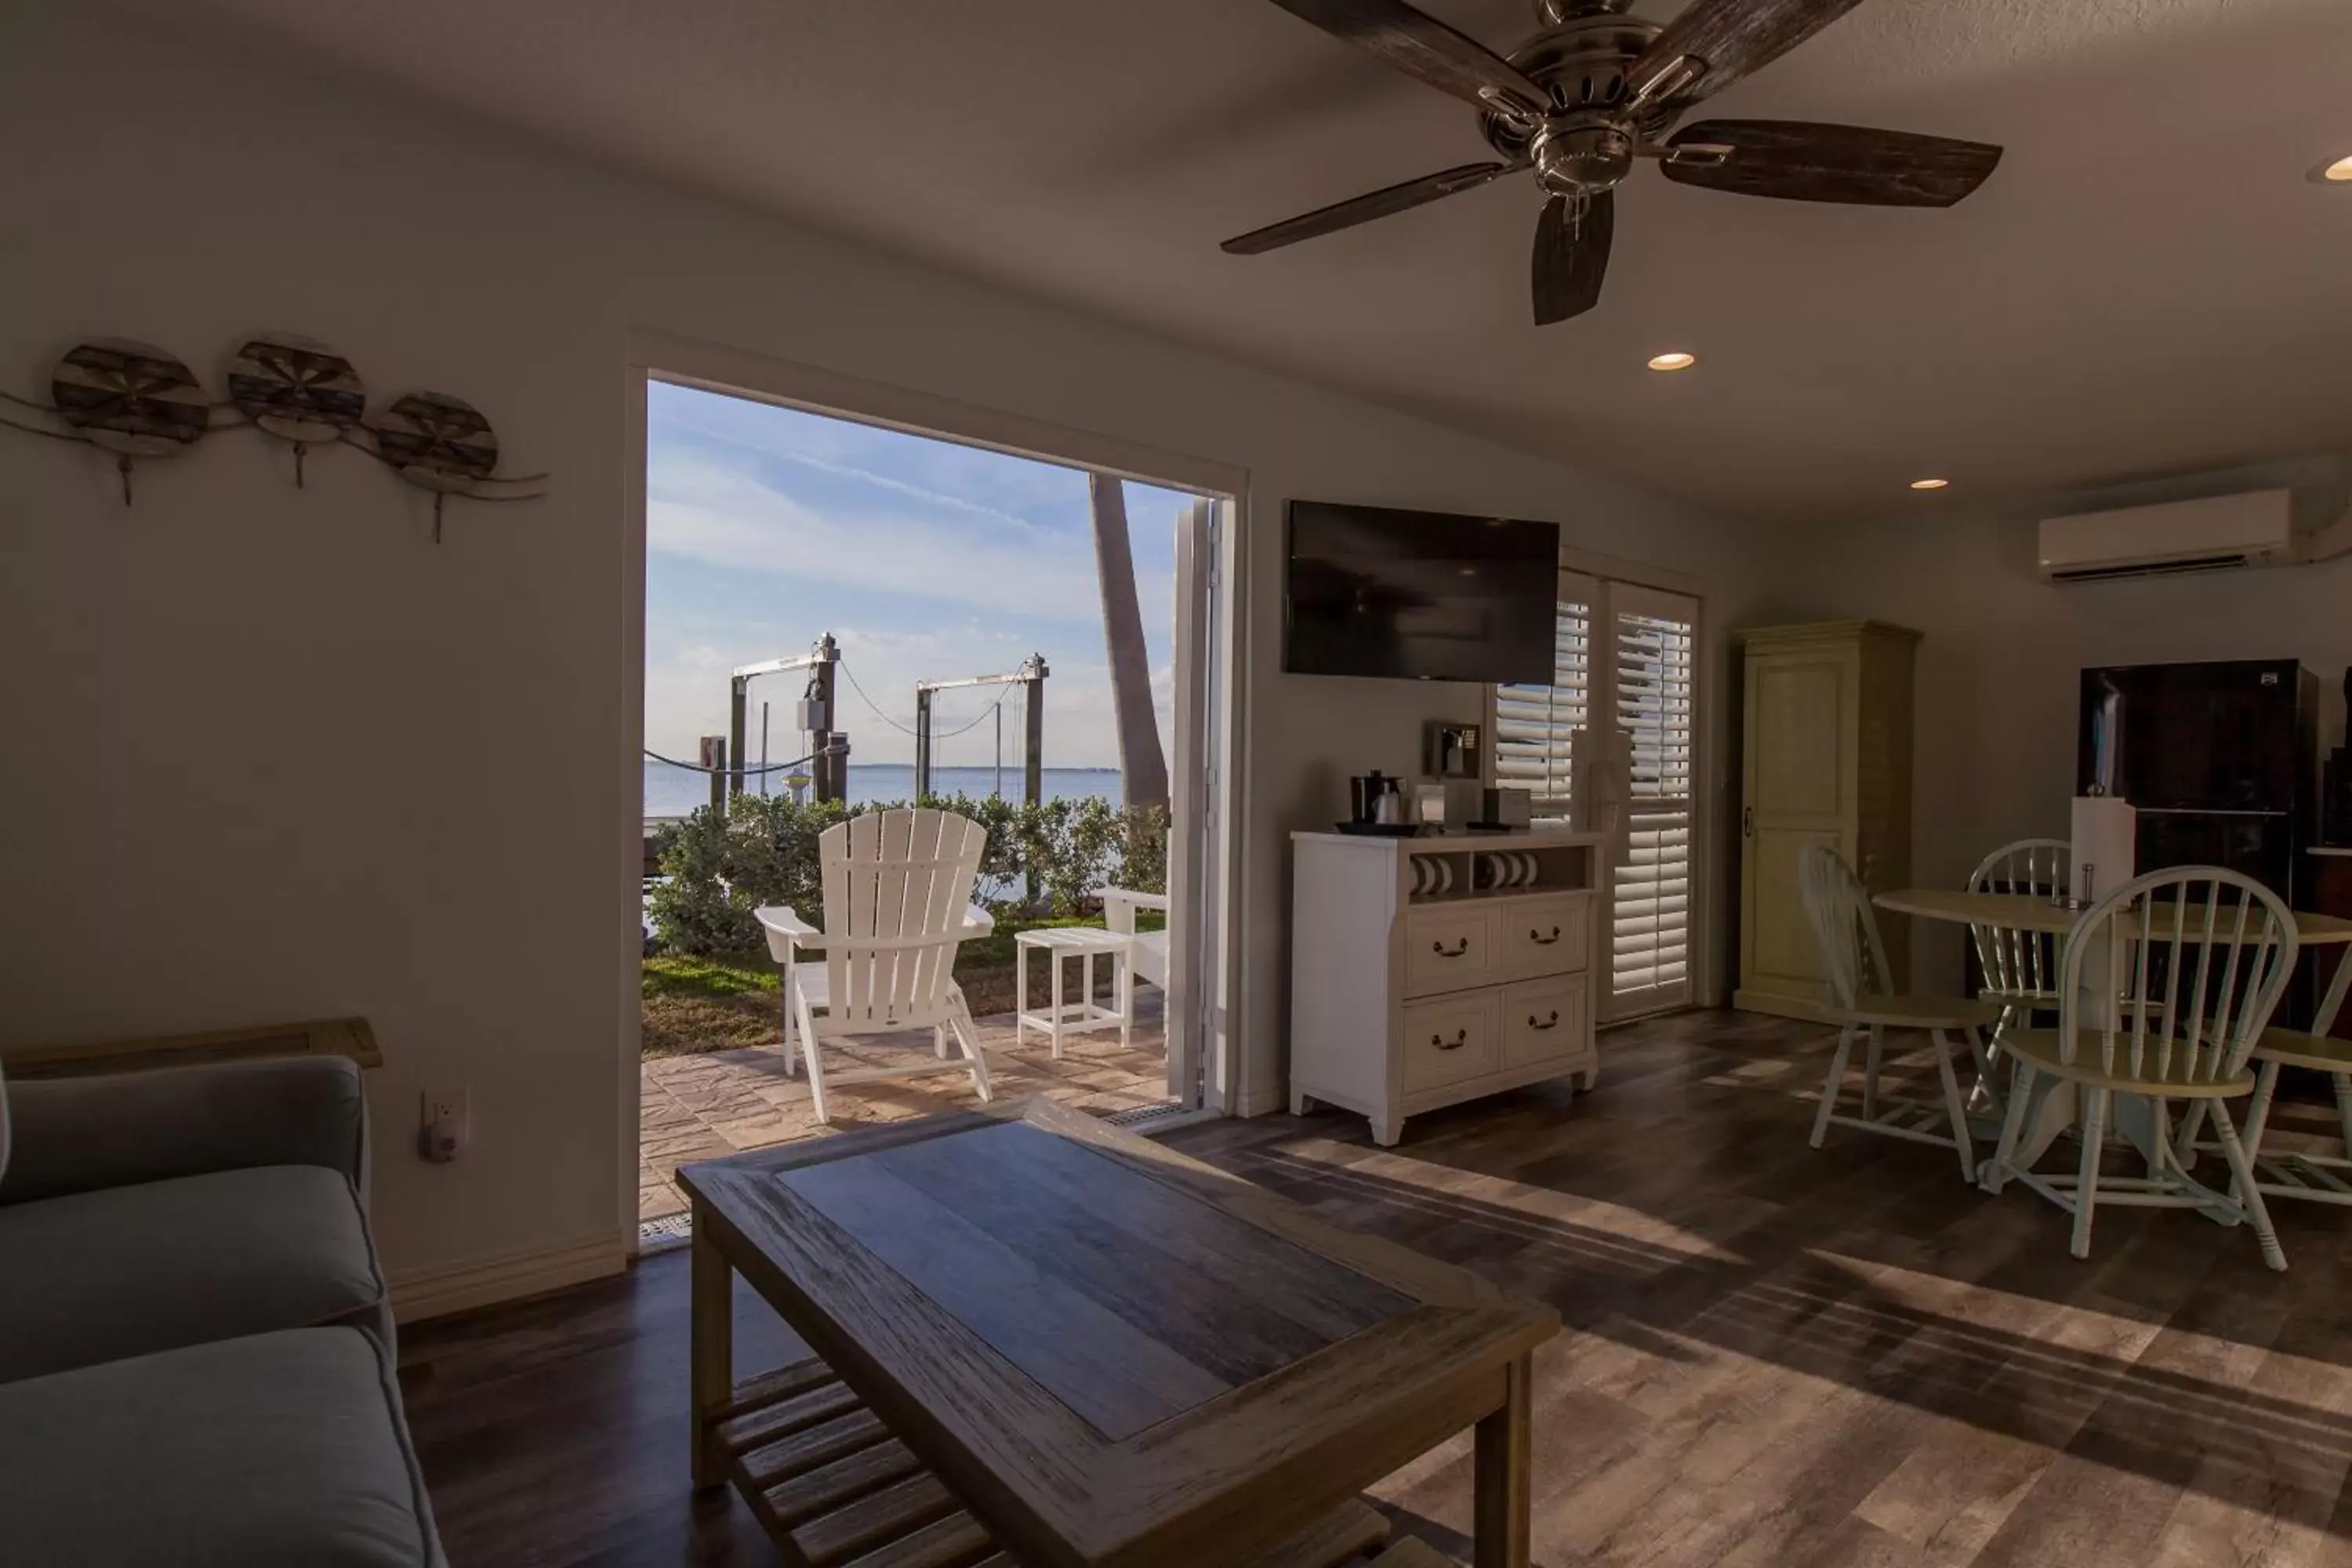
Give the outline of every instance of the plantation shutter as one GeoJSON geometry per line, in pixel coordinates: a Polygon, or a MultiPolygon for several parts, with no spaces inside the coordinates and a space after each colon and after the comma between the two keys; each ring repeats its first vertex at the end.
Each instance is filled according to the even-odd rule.
{"type": "Polygon", "coordinates": [[[1696,599],[1630,584],[1610,584],[1608,596],[1614,720],[1625,738],[1621,838],[1611,890],[1612,974],[1602,1016],[1622,1016],[1690,1003],[1696,692],[1698,605],[1696,599]]]}
{"type": "Polygon", "coordinates": [[[1576,735],[1587,722],[1591,699],[1590,639],[1597,583],[1579,574],[1561,573],[1557,609],[1551,683],[1505,684],[1495,688],[1494,771],[1496,784],[1528,789],[1532,795],[1531,812],[1537,819],[1570,819],[1576,809],[1574,777],[1576,735]]]}

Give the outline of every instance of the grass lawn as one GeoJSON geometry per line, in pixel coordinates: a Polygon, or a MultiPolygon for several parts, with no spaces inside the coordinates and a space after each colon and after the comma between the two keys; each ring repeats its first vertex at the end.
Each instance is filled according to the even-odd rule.
{"type": "MultiPolygon", "coordinates": [[[[644,1055],[663,1056],[773,1044],[780,1036],[780,967],[764,950],[711,957],[663,953],[644,959],[641,982],[644,1055]]],[[[1015,936],[1020,931],[1062,926],[1100,926],[1098,919],[1001,921],[990,937],[964,942],[959,952],[954,973],[974,1016],[982,1016],[1014,1011],[1015,936]]],[[[1033,965],[1032,984],[1043,993],[1045,976],[1042,965],[1033,965]]],[[[1150,930],[1156,918],[1146,911],[1143,923],[1150,930]]],[[[1100,979],[1097,987],[1107,994],[1108,979],[1100,979]]]]}

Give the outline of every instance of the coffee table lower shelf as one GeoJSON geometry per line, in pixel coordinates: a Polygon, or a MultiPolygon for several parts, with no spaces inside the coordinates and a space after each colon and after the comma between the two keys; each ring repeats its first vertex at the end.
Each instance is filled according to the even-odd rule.
{"type": "MultiPolygon", "coordinates": [[[[997,1546],[982,1525],[823,1361],[811,1358],[737,1384],[732,1400],[710,1419],[711,1440],[724,1458],[728,1477],[793,1568],[1021,1568],[1019,1560],[997,1546]]],[[[1234,1568],[1368,1568],[1390,1532],[1385,1519],[1360,1501],[1345,1505],[1302,1534],[1234,1568]]],[[[1398,1553],[1380,1563],[1438,1563],[1440,1558],[1398,1553]]]]}

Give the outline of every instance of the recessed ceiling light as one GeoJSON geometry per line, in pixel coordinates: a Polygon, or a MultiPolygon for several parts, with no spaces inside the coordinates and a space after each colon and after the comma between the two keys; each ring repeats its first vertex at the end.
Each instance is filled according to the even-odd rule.
{"type": "Polygon", "coordinates": [[[1697,363],[1696,354],[1685,352],[1677,351],[1661,353],[1648,360],[1647,364],[1652,371],[1673,372],[1690,368],[1697,363]]]}
{"type": "Polygon", "coordinates": [[[1911,481],[1909,489],[1918,491],[1931,491],[1947,489],[1951,481],[1941,478],[1925,478],[1911,481]]]}
{"type": "Polygon", "coordinates": [[[2352,183],[2352,155],[2347,155],[2326,164],[2321,171],[2321,179],[2330,183],[2352,183]]]}

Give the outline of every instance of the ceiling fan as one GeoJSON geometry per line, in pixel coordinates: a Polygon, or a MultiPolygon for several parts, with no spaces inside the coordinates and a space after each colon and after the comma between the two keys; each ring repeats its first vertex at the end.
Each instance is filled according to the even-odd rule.
{"type": "Polygon", "coordinates": [[[1598,301],[1614,234],[1613,192],[1640,159],[1652,159],[1676,183],[1765,197],[1891,206],[1951,206],[1989,177],[2002,154],[1999,146],[1891,131],[1796,121],[1714,120],[1673,130],[1691,106],[1798,46],[1853,7],[1860,0],[1696,0],[1664,27],[1622,14],[1633,0],[1536,0],[1541,30],[1505,58],[1402,0],[1272,0],[1277,5],[1479,110],[1478,129],[1499,159],[1444,170],[1227,239],[1225,252],[1254,255],[1391,215],[1529,170],[1548,198],[1537,227],[1532,270],[1534,313],[1538,326],[1582,314],[1598,301]]]}

